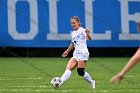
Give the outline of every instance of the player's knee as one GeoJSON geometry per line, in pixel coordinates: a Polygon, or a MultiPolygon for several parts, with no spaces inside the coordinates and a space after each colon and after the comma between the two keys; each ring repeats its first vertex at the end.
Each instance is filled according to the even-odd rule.
{"type": "Polygon", "coordinates": [[[77,68],[77,71],[78,75],[83,76],[85,74],[84,69],[85,68],[77,68]]]}

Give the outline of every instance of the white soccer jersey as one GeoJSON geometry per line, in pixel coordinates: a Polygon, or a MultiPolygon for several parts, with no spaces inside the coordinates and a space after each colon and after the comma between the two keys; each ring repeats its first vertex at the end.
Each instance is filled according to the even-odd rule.
{"type": "MultiPolygon", "coordinates": [[[[84,60],[87,60],[89,55],[89,53],[87,47],[86,40],[86,36],[85,29],[81,27],[76,31],[73,31],[71,34],[72,38],[71,42],[72,41],[74,44],[75,49],[73,54],[74,56],[78,54],[82,54],[83,56],[83,54],[88,57],[84,60]]],[[[79,58],[79,60],[80,60],[80,59],[79,58]]]]}

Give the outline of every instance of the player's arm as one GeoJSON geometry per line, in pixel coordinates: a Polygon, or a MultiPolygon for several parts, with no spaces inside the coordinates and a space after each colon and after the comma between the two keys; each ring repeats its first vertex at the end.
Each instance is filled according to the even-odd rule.
{"type": "Polygon", "coordinates": [[[137,27],[137,28],[140,33],[140,17],[138,20],[137,27]]]}
{"type": "Polygon", "coordinates": [[[133,55],[125,66],[120,73],[123,77],[135,64],[139,62],[140,58],[139,59],[140,53],[140,49],[138,49],[134,55],[133,55]]]}
{"type": "Polygon", "coordinates": [[[74,44],[72,42],[64,53],[63,51],[62,57],[66,57],[71,50],[73,50],[74,46],[74,44]]]}
{"type": "Polygon", "coordinates": [[[91,40],[90,30],[89,29],[85,29],[86,35],[87,40],[91,40]]]}

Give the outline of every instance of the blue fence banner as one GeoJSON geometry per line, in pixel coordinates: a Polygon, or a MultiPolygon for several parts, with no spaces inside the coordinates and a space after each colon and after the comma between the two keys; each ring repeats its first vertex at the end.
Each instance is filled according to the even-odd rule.
{"type": "Polygon", "coordinates": [[[136,47],[140,45],[140,34],[137,30],[137,21],[139,17],[140,19],[140,0],[0,0],[0,46],[3,47],[68,47],[71,41],[71,38],[70,33],[72,29],[70,25],[70,18],[74,16],[79,16],[81,23],[81,25],[85,28],[89,28],[91,32],[92,38],[92,40],[87,42],[88,43],[88,47],[136,47]]]}

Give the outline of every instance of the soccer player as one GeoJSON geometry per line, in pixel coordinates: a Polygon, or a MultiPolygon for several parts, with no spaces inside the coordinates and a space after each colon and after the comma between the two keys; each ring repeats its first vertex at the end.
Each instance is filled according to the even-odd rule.
{"type": "MultiPolygon", "coordinates": [[[[125,66],[118,74],[113,77],[112,76],[111,82],[117,84],[119,84],[123,78],[126,73],[137,63],[140,61],[140,46],[134,55],[133,55],[125,66]]],[[[137,26],[137,29],[140,33],[140,20],[139,18],[137,26]]]]}
{"type": "Polygon", "coordinates": [[[70,77],[73,70],[73,69],[77,68],[77,71],[78,75],[82,76],[86,81],[88,81],[91,87],[91,88],[95,88],[95,82],[88,73],[84,71],[87,62],[89,57],[88,47],[87,49],[86,39],[91,40],[91,37],[89,33],[90,31],[87,29],[83,29],[85,28],[81,27],[80,22],[80,20],[78,16],[75,16],[70,19],[71,25],[74,30],[71,33],[71,35],[72,39],[70,44],[66,51],[62,54],[62,57],[66,57],[69,53],[71,50],[75,49],[73,53],[73,56],[69,61],[67,65],[66,69],[64,73],[61,77],[61,80],[64,82],[70,77]]]}

